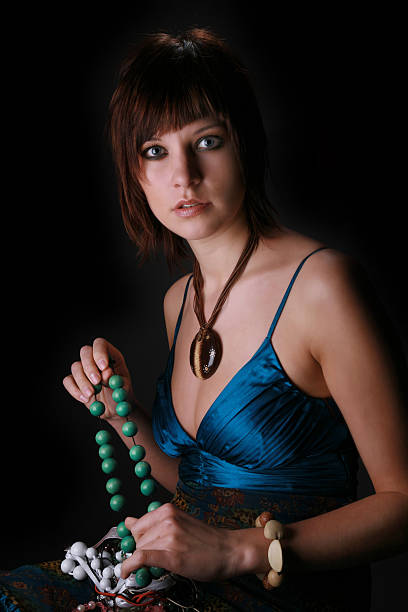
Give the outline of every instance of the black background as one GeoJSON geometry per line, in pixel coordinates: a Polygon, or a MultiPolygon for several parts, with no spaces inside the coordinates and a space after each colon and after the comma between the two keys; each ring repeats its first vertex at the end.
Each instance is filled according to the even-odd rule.
{"type": "MultiPolygon", "coordinates": [[[[81,346],[100,336],[106,337],[125,354],[139,400],[150,410],[157,377],[164,368],[168,350],[161,303],[168,284],[185,272],[181,269],[170,276],[162,254],[139,269],[136,251],[123,229],[109,148],[104,133],[108,105],[116,83],[119,65],[129,46],[147,32],[163,30],[175,33],[193,25],[210,27],[223,36],[250,69],[270,144],[273,180],[268,189],[283,223],[352,255],[362,264],[406,353],[408,340],[405,300],[406,262],[406,231],[401,189],[402,67],[398,14],[368,12],[341,4],[337,8],[277,9],[272,2],[267,16],[257,1],[244,9],[236,3],[208,1],[200,5],[155,1],[108,10],[59,5],[55,12],[38,8],[9,14],[2,27],[8,38],[3,75],[4,186],[3,191],[3,283],[2,521],[1,568],[62,557],[64,547],[79,539],[94,544],[118,519],[110,509],[93,437],[98,426],[86,410],[66,393],[61,384],[81,346]]],[[[403,593],[403,577],[408,565],[406,554],[374,564],[373,610],[395,609],[403,593]]],[[[128,456],[117,442],[116,448],[134,515],[145,512],[146,502],[138,492],[128,456]]],[[[363,467],[359,487],[361,498],[373,491],[363,467]]],[[[157,499],[170,500],[169,493],[159,487],[157,499]]]]}

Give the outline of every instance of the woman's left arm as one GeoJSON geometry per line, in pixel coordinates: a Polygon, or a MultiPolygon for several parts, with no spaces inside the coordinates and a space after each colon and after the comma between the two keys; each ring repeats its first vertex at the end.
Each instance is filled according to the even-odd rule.
{"type": "MultiPolygon", "coordinates": [[[[408,546],[408,408],[405,387],[407,370],[404,362],[405,377],[401,376],[391,349],[392,344],[384,332],[384,326],[378,318],[379,311],[374,307],[376,300],[359,265],[346,255],[330,251],[311,262],[302,286],[306,317],[304,323],[309,339],[310,352],[320,365],[328,388],[341,411],[374,487],[375,493],[348,505],[315,517],[287,525],[287,536],[282,542],[285,563],[288,570],[303,571],[345,567],[376,561],[404,551],[408,546]]],[[[238,573],[261,573],[270,569],[264,555],[270,541],[265,541],[262,530],[246,529],[238,536],[241,543],[236,550],[241,550],[238,573]]]]}

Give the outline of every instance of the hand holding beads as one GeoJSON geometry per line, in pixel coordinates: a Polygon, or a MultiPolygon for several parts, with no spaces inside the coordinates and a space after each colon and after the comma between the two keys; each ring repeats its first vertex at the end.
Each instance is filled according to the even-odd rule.
{"type": "Polygon", "coordinates": [[[93,415],[105,420],[117,420],[128,415],[131,410],[131,404],[134,400],[131,378],[122,353],[104,338],[96,338],[92,344],[83,346],[80,350],[80,360],[75,362],[71,366],[71,375],[66,376],[63,381],[64,386],[71,396],[85,404],[93,415]],[[123,387],[116,389],[110,388],[108,382],[113,373],[112,359],[114,363],[115,374],[122,376],[124,383],[123,387]],[[98,389],[98,399],[100,403],[95,403],[95,389],[98,389]],[[115,409],[120,401],[119,412],[115,409]],[[104,410],[102,413],[100,404],[104,405],[104,410]]]}

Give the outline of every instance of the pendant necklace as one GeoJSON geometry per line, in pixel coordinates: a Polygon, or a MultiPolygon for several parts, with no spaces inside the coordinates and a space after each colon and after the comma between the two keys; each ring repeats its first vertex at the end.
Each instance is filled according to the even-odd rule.
{"type": "Polygon", "coordinates": [[[192,342],[190,350],[190,364],[193,374],[200,379],[207,379],[213,375],[217,369],[221,360],[222,354],[222,343],[219,334],[212,328],[216,320],[218,315],[224,304],[233,285],[242,274],[248,262],[251,255],[258,243],[259,238],[253,233],[251,233],[244,249],[236,265],[219,297],[212,313],[207,323],[205,318],[202,292],[203,286],[203,279],[198,261],[194,258],[193,283],[195,292],[193,306],[196,315],[200,326],[199,330],[192,342]]]}

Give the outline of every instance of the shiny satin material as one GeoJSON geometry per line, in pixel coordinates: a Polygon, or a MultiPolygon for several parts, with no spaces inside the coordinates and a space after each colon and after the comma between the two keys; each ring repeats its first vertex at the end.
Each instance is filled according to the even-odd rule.
{"type": "Polygon", "coordinates": [[[196,441],[183,429],[174,412],[171,393],[171,378],[173,369],[175,345],[182,318],[188,288],[192,275],[188,279],[171,349],[165,370],[158,380],[152,415],[153,434],[158,445],[169,456],[181,456],[179,475],[182,482],[193,481],[204,487],[235,487],[249,491],[281,492],[311,495],[355,495],[358,453],[348,428],[333,398],[315,398],[301,391],[287,376],[271,343],[271,338],[293,284],[305,261],[314,253],[328,247],[320,247],[303,259],[294,274],[284,295],[264,341],[255,353],[227,384],[206,413],[198,429],[196,441]]]}

